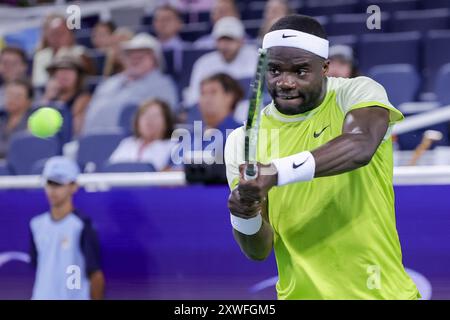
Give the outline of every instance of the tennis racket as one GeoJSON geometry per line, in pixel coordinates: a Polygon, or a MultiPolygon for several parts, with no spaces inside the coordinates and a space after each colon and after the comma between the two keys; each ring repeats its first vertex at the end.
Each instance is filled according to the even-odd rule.
{"type": "Polygon", "coordinates": [[[251,86],[251,96],[249,105],[248,116],[245,127],[245,147],[244,154],[246,166],[244,177],[245,180],[252,180],[257,178],[258,174],[256,155],[258,141],[258,137],[260,118],[260,114],[263,92],[265,81],[265,75],[267,67],[267,51],[264,49],[259,49],[257,68],[253,82],[251,86]]]}

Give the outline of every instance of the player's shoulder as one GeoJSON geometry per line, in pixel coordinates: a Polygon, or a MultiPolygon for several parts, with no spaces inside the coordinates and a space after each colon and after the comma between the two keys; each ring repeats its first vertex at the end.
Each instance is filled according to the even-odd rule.
{"type": "Polygon", "coordinates": [[[245,129],[243,125],[235,129],[228,135],[226,140],[226,144],[236,143],[236,141],[239,141],[245,137],[245,129]]]}
{"type": "Polygon", "coordinates": [[[92,221],[90,217],[80,210],[76,208],[73,211],[73,217],[78,220],[84,225],[82,226],[90,226],[92,225],[92,221]]]}
{"type": "Polygon", "coordinates": [[[342,78],[328,77],[328,91],[334,91],[337,93],[343,93],[347,91],[366,89],[377,88],[382,87],[378,82],[366,76],[360,76],[353,78],[342,78]]]}
{"type": "Polygon", "coordinates": [[[44,212],[31,218],[29,225],[32,230],[35,230],[39,228],[44,224],[50,220],[50,213],[48,212],[44,212]]]}

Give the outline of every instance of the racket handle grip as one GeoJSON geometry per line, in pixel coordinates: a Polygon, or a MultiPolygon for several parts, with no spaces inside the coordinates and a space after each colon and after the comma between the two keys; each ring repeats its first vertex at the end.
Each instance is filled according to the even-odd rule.
{"type": "Polygon", "coordinates": [[[244,179],[247,180],[247,181],[256,179],[257,177],[258,172],[256,164],[254,164],[250,163],[252,164],[247,164],[246,168],[244,172],[244,179]]]}

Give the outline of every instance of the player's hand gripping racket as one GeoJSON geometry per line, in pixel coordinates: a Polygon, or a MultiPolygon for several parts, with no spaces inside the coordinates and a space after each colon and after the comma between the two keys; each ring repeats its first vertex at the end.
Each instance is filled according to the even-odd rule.
{"type": "Polygon", "coordinates": [[[248,116],[245,128],[245,147],[244,154],[246,166],[244,176],[244,180],[249,180],[256,179],[258,175],[258,171],[256,158],[256,154],[258,142],[258,137],[260,117],[260,106],[262,102],[262,98],[265,81],[265,74],[267,67],[267,61],[266,59],[267,53],[265,49],[259,49],[257,67],[254,79],[251,88],[251,95],[248,113],[248,116]]]}

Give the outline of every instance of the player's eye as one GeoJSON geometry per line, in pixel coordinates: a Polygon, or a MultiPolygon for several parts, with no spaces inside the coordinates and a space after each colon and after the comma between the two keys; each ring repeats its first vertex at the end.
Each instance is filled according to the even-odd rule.
{"type": "Polygon", "coordinates": [[[269,70],[272,75],[279,75],[280,73],[279,69],[275,67],[270,67],[269,70]]]}
{"type": "Polygon", "coordinates": [[[303,69],[299,69],[297,72],[298,75],[301,76],[305,76],[307,72],[307,70],[303,69]]]}

